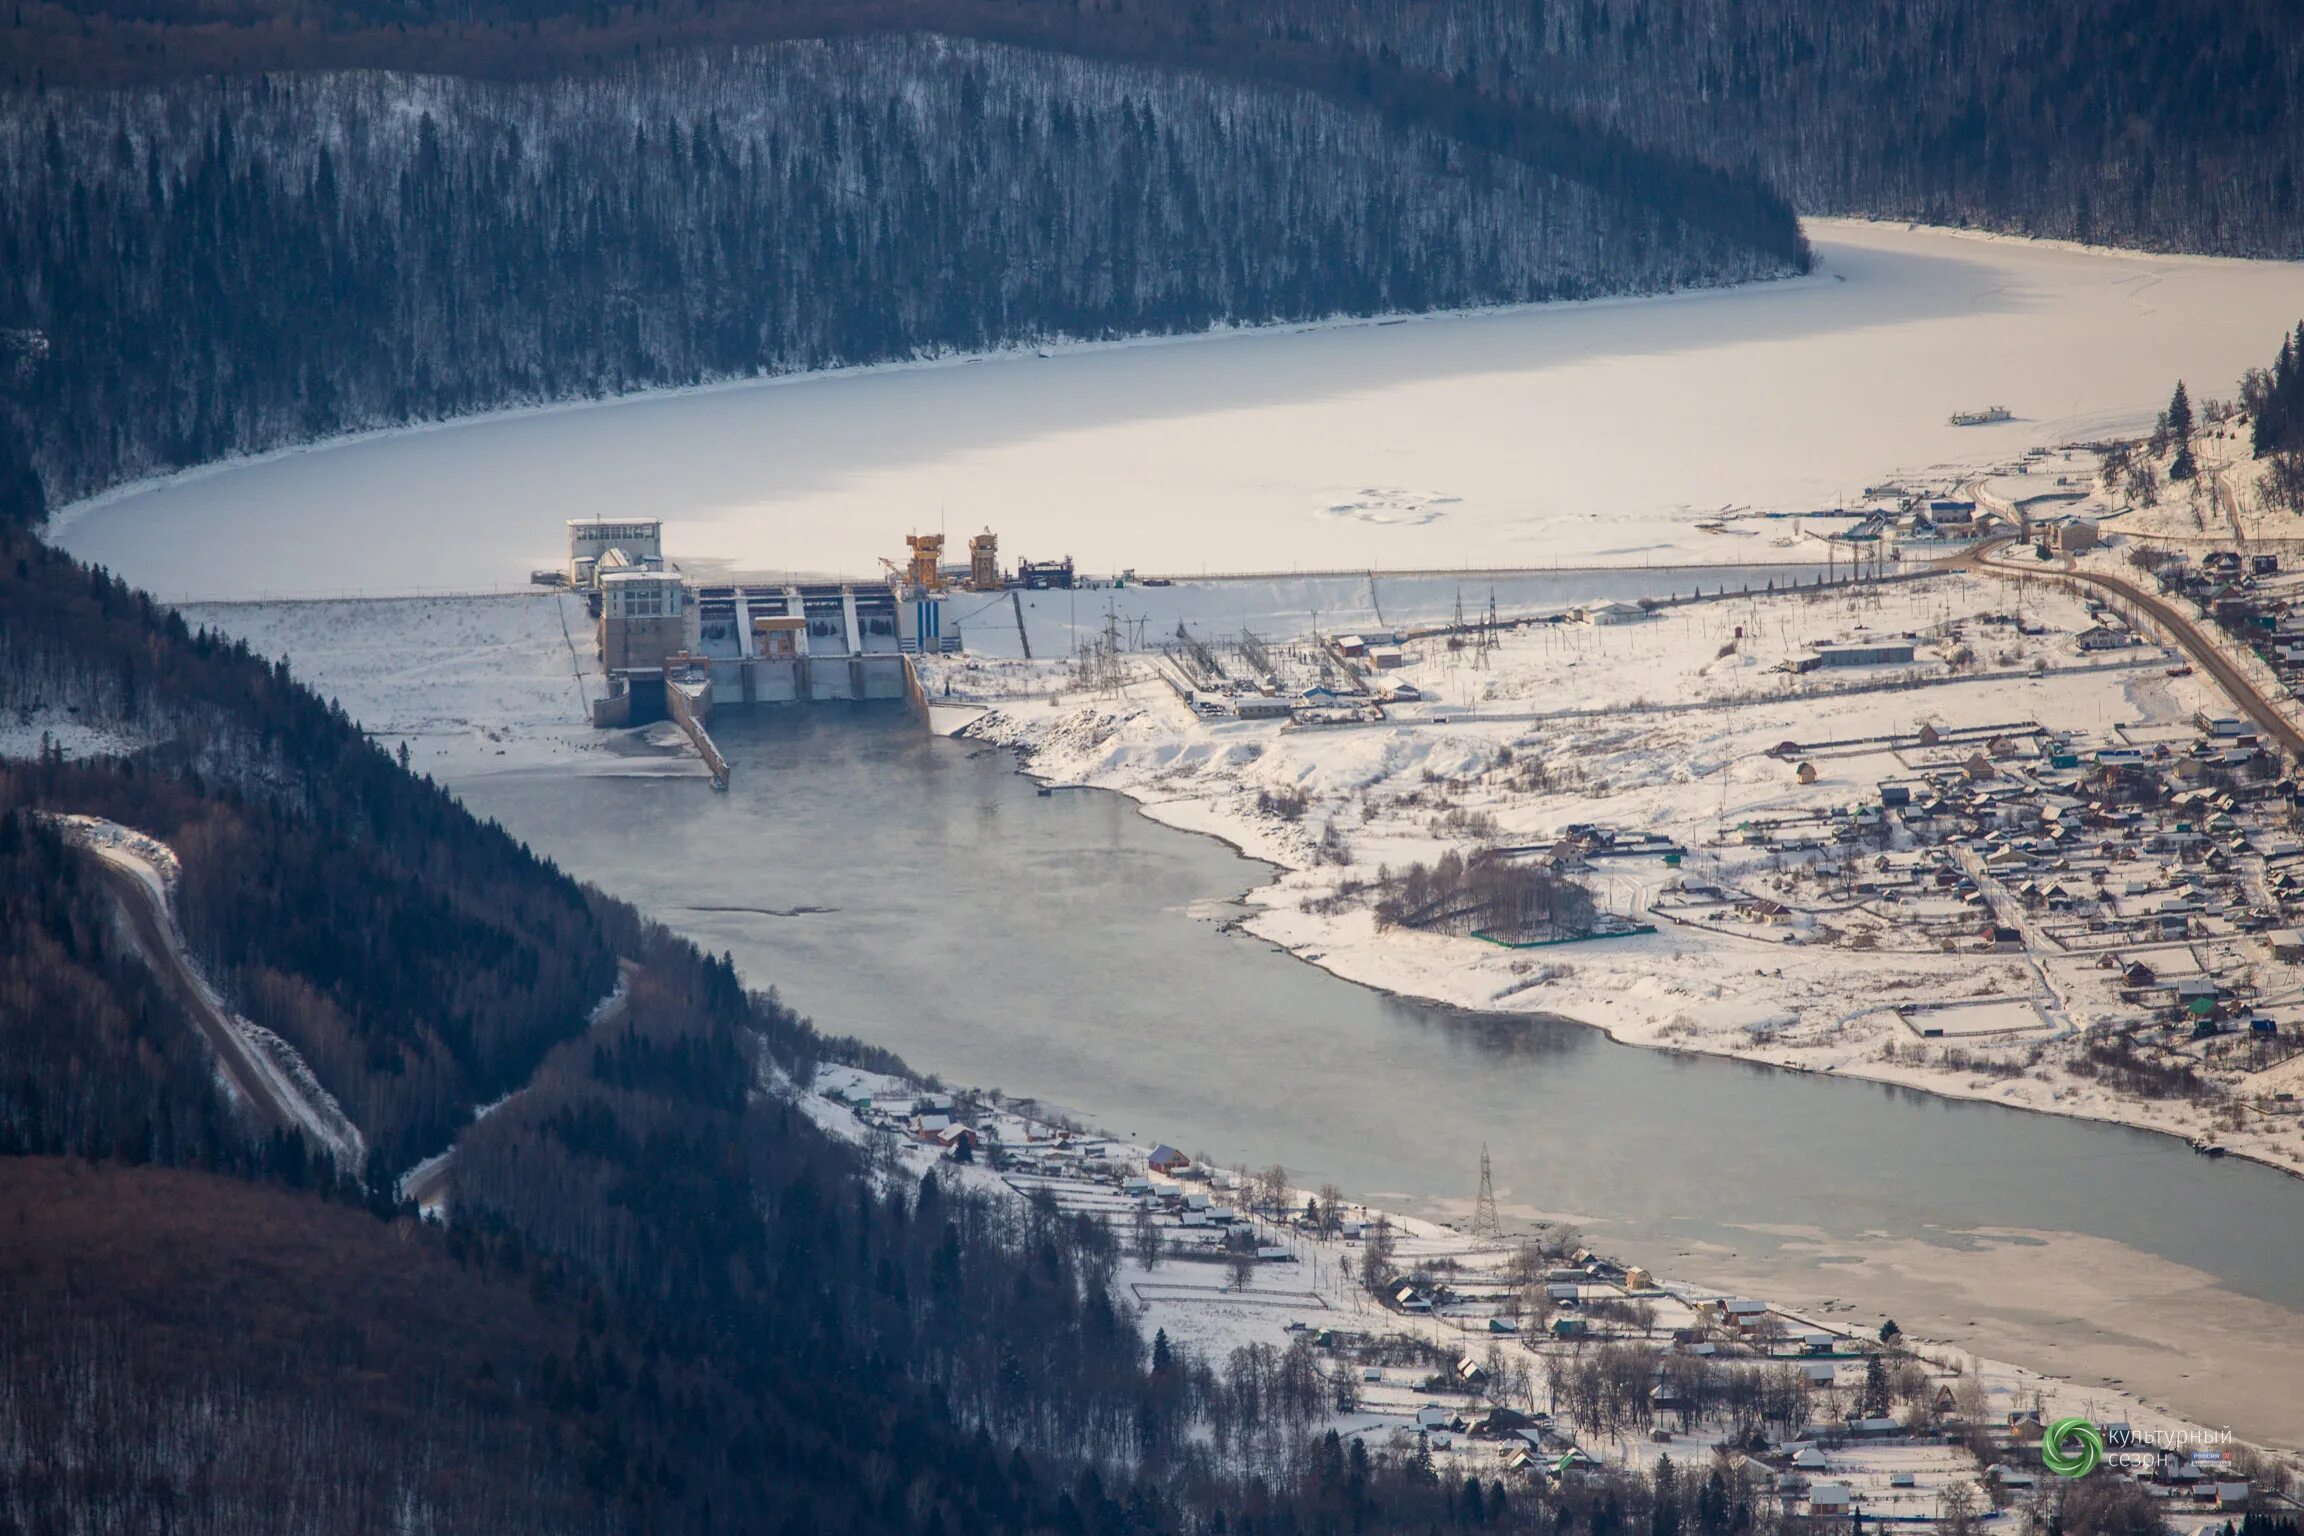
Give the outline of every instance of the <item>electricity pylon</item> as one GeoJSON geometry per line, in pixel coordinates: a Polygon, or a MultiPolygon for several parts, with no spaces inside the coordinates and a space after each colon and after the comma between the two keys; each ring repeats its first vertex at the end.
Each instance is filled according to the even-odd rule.
{"type": "Polygon", "coordinates": [[[1480,1158],[1479,1190],[1470,1226],[1470,1235],[1483,1238],[1496,1238],[1501,1236],[1501,1226],[1493,1186],[1490,1156],[1487,1146],[1483,1142],[1480,1158]]]}

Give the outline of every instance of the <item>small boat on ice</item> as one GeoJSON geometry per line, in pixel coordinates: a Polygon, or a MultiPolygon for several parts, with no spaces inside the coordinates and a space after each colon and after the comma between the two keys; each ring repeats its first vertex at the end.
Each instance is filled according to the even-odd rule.
{"type": "Polygon", "coordinates": [[[1992,424],[2013,420],[2012,412],[2004,406],[1994,405],[1979,411],[1957,411],[1949,418],[1950,424],[1957,426],[1971,426],[1992,424]]]}

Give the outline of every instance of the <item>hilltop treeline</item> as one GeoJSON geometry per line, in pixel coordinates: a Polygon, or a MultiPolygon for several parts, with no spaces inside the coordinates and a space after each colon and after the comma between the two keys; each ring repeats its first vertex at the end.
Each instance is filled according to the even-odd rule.
{"type": "Polygon", "coordinates": [[[2240,383],[2239,405],[2251,415],[2252,450],[2257,457],[2304,453],[2304,322],[2300,322],[2292,333],[2282,337],[2279,350],[2269,368],[2249,370],[2240,383]]]}
{"type": "Polygon", "coordinates": [[[2049,8],[2014,0],[1929,0],[1929,4],[1849,5],[1836,0],[1377,0],[1344,8],[1307,0],[1234,0],[1273,32],[1299,31],[1361,50],[1385,49],[1477,88],[1544,103],[1663,151],[1751,169],[1807,214],[1848,213],[1968,225],[2109,244],[2281,258],[2304,254],[2304,32],[2282,0],[2083,0],[2049,8]]]}
{"type": "Polygon", "coordinates": [[[523,78],[600,70],[668,47],[896,31],[930,31],[1059,49],[1109,59],[1326,80],[1349,92],[1401,67],[1427,73],[1456,104],[1488,97],[1620,135],[1648,151],[1756,175],[1806,211],[1908,217],[2115,243],[2280,257],[2304,252],[2304,37],[2282,0],[2084,0],[2048,9],[2016,0],[1932,0],[1925,5],[1851,6],[1831,0],[1378,0],[1342,7],[1311,0],[1203,0],[1173,5],[1054,0],[1023,7],[1001,0],[644,0],[500,0],[483,7],[434,1],[163,0],[134,7],[86,7],[31,0],[13,12],[4,76],[20,83],[142,82],[201,72],[371,67],[523,78]]]}
{"type": "Polygon", "coordinates": [[[1494,107],[1465,121],[1388,76],[1389,114],[1299,88],[910,37],[673,55],[553,83],[508,83],[368,74],[215,79],[126,92],[17,94],[0,121],[0,416],[0,484],[38,475],[55,503],[127,477],[352,429],[629,389],[904,358],[1052,337],[1089,337],[1723,283],[1797,270],[1806,259],[1790,210],[1751,183],[1494,107]]]}
{"type": "Polygon", "coordinates": [[[0,126],[0,500],[60,502],[133,475],[338,432],[520,403],[1008,343],[1725,282],[1806,268],[1795,210],[1918,219],[2125,245],[2275,257],[2304,253],[2304,37],[2275,2],[2089,0],[2048,13],[2008,0],[1852,8],[1825,0],[1549,0],[1526,6],[1491,0],[1206,0],[1175,6],[986,0],[437,4],[163,4],[94,10],[31,0],[6,15],[8,105],[0,126]]]}
{"type": "MultiPolygon", "coordinates": [[[[2283,335],[2270,367],[2249,367],[2238,382],[2233,403],[2206,402],[2203,419],[2218,428],[2235,408],[2247,418],[2253,456],[2264,461],[2252,498],[2263,511],[2304,517],[2304,321],[2283,335]]],[[[2118,483],[2144,505],[2153,505],[2158,495],[2157,460],[2165,454],[2169,482],[2191,481],[2201,473],[2193,446],[2197,423],[2186,383],[2179,380],[2151,435],[2139,445],[2116,444],[2104,460],[2106,481],[2118,483]]],[[[2158,564],[2161,555],[2148,551],[2131,559],[2158,564]]]]}

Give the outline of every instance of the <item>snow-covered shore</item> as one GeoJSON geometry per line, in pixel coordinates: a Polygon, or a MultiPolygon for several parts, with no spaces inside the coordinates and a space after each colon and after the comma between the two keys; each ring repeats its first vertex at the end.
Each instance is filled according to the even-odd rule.
{"type": "MultiPolygon", "coordinates": [[[[1573,1230],[1547,1225],[1483,1236],[1449,1224],[1352,1204],[1340,1232],[1281,1217],[1335,1192],[1296,1188],[1270,1199],[1266,1173],[1194,1167],[1181,1182],[1152,1165],[1154,1147],[1048,1122],[1026,1101],[930,1090],[919,1081],[829,1064],[804,1089],[773,1083],[828,1134],[874,1147],[892,1176],[915,1182],[930,1169],[1000,1200],[1052,1197],[1061,1210],[1105,1222],[1122,1240],[1115,1285],[1134,1301],[1139,1328],[1219,1364],[1242,1346],[1286,1347],[1297,1333],[1402,1343],[1518,1371],[1526,1409],[1537,1408],[1549,1365],[1574,1362],[1587,1342],[1551,1337],[1510,1303],[1512,1265],[1525,1244],[1542,1243],[1563,1256],[1580,1241],[1573,1230]],[[1392,1267],[1401,1273],[1446,1277],[1453,1299],[1418,1315],[1384,1305],[1355,1272],[1363,1226],[1381,1220],[1392,1239],[1392,1267]],[[1266,1257],[1244,1282],[1230,1283],[1214,1259],[1224,1229],[1178,1215],[1187,1190],[1246,1230],[1266,1257]],[[959,1163],[917,1127],[964,1123],[984,1150],[959,1163]],[[1144,1222],[1167,1256],[1147,1262],[1144,1222]],[[1520,1320],[1501,1333],[1487,1321],[1503,1309],[1520,1320]]],[[[2221,1450],[2220,1465],[2237,1449],[2230,1428],[2173,1410],[2113,1384],[2086,1385],[1899,1330],[1898,1346],[1931,1375],[1925,1393],[1944,1387],[1993,1424],[2027,1413],[2127,1424],[2139,1443],[2221,1450]]],[[[1703,1306],[1722,1295],[1758,1296],[1793,1336],[1830,1337],[1832,1354],[1868,1351],[1890,1319],[1861,1298],[1804,1305],[1749,1289],[1723,1290],[1724,1276],[1629,1272],[1604,1261],[1597,1269],[1618,1279],[1575,1284],[1582,1305],[1636,1296],[1650,1311],[1641,1343],[1707,1333],[1703,1306]]],[[[1828,1471],[1863,1488],[1871,1513],[1932,1513],[1944,1490],[1979,1474],[1954,1444],[1907,1444],[1835,1446],[1828,1471]]],[[[1407,1448],[1432,1405],[1477,1414],[1482,1399],[1428,1386],[1420,1369],[1364,1370],[1341,1357],[1331,1365],[1361,1379],[1354,1406],[1337,1410],[1336,1429],[1407,1448]]],[[[1647,1467],[1662,1453],[1682,1462],[1718,1432],[1583,1437],[1565,1415],[1543,1435],[1554,1457],[1573,1444],[1600,1459],[1647,1467]]],[[[1517,1436],[1480,1440],[1442,1431],[1431,1436],[1435,1453],[1461,1471],[1488,1476],[1520,1447],[1517,1436]]],[[[1839,1367],[1831,1367],[1826,1402],[1840,1401],[1839,1367]]]]}
{"type": "Polygon", "coordinates": [[[1916,856],[1887,834],[1860,859],[1805,851],[1782,830],[1809,822],[1829,842],[1836,818],[1877,804],[1875,784],[1975,752],[1994,730],[2171,738],[2217,697],[2154,645],[2087,657],[2073,643],[2090,621],[2079,600],[2041,585],[1951,575],[1910,586],[1718,601],[1620,627],[1537,626],[1510,634],[1492,656],[1424,641],[1392,680],[1422,695],[1379,722],[1318,728],[1198,716],[1148,667],[1117,698],[1064,696],[989,681],[1024,668],[973,665],[956,688],[998,687],[1001,701],[969,721],[948,706],[947,728],[1019,751],[1036,777],[1115,790],[1167,825],[1214,836],[1275,867],[1271,882],[1252,895],[1248,931],[1356,983],[1474,1011],[1564,1015],[1630,1045],[1719,1055],[2196,1138],[2289,1172],[2304,1172],[2304,1141],[2293,1122],[2124,1092],[2070,1069],[2086,1030],[2123,1017],[2100,952],[1979,952],[1972,926],[1948,943],[1964,909],[1920,894],[1866,898],[1857,881],[1904,876],[1916,856]],[[1634,936],[1531,950],[1378,923],[1367,893],[1386,873],[1488,845],[1537,849],[1588,823],[1674,840],[1679,857],[1594,861],[1588,883],[1603,906],[1654,927],[1634,936]],[[1955,632],[1975,663],[1954,682],[1941,662],[1788,678],[1772,668],[1811,639],[1955,632]],[[1923,726],[1949,738],[1936,753],[1912,745],[1923,726]]]}
{"type": "MultiPolygon", "coordinates": [[[[1433,828],[1452,813],[1494,815],[1500,831],[1573,820],[1677,819],[1696,879],[1747,855],[1699,847],[1719,819],[1766,818],[1779,798],[1862,799],[1880,773],[1862,759],[1818,756],[1819,785],[1799,786],[1793,762],[1766,755],[1781,738],[1856,738],[1921,720],[2173,720],[2208,697],[2141,655],[2104,664],[2070,650],[2071,601],[2036,590],[2021,594],[2025,628],[1970,626],[1967,640],[1994,678],[1908,689],[1881,680],[1789,681],[1768,669],[1789,647],[1860,622],[1879,632],[1988,608],[2015,615],[2016,588],[1963,580],[1778,599],[1797,617],[1779,627],[1768,608],[1713,598],[1619,630],[1573,626],[1531,629],[1485,665],[1435,638],[1421,667],[1442,697],[1418,722],[1316,732],[1191,718],[1167,687],[1140,676],[1110,698],[1067,663],[954,662],[955,701],[934,711],[948,733],[983,715],[970,690],[997,697],[1000,715],[976,733],[1039,751],[1036,772],[1126,792],[1155,820],[1226,840],[1277,866],[1251,926],[1310,961],[1385,990],[1442,997],[1485,1011],[1542,1010],[1639,1035],[1646,1011],[1687,1012],[1749,1020],[1796,1012],[1776,997],[1793,985],[1819,1022],[1732,1053],[1825,1068],[1838,1056],[1864,1075],[2021,1107],[2016,1078],[1892,1077],[1861,1048],[1870,1019],[1827,1039],[1839,1018],[1879,999],[1850,1001],[1854,953],[1661,923],[1652,937],[1570,947],[1549,963],[1467,940],[1374,930],[1364,909],[1306,911],[1346,868],[1316,862],[1331,802],[1378,801],[1376,819],[1335,818],[1359,865],[1427,859],[1469,834],[1433,828]],[[1510,782],[1520,762],[1562,760],[1557,793],[1526,795],[1510,782]],[[1296,820],[1256,811],[1257,794],[1298,787],[1308,798],[1296,820]],[[1610,978],[1620,955],[1639,960],[1641,993],[1619,996],[1610,978]],[[1723,659],[1707,625],[1745,626],[1749,645],[1723,659]],[[1506,745],[1516,760],[1483,791],[1456,782],[1488,772],[1506,745]],[[1440,725],[1448,689],[1485,695],[1440,725]],[[1751,696],[1730,708],[1691,707],[1716,692],[1751,696]]],[[[1639,1253],[1708,1283],[1775,1296],[1801,1311],[1890,1306],[1907,1326],[2080,1384],[2085,1393],[2138,1392],[2174,1413],[2296,1444],[2294,1404],[2282,1385],[2304,1367],[2290,1311],[2232,1289],[2210,1272],[2080,1233],[1990,1229],[1946,1247],[1914,1234],[1865,1237],[1862,1269],[1789,1267],[1731,1242],[1644,1242],[1639,1253]],[[2122,1319],[2116,1327],[2044,1325],[2050,1317],[2122,1319]]],[[[187,613],[285,657],[390,747],[410,741],[412,765],[455,785],[501,771],[696,773],[691,754],[583,726],[558,597],[217,606],[187,613]]],[[[1871,963],[1952,996],[1984,971],[2003,976],[2003,1000],[2027,977],[2016,958],[1897,953],[1871,963]]],[[[1654,878],[1615,874],[1615,904],[1653,901],[1654,878]]],[[[1819,1231],[1795,1241],[1814,1255],[1847,1254],[1850,1238],[1819,1231]]],[[[1451,1203],[1403,1195],[1394,1207],[1453,1214],[1451,1203]]],[[[1678,1035],[1652,1042],[1679,1051],[1706,1047],[1678,1035]]]]}
{"type": "MultiPolygon", "coordinates": [[[[1116,697],[1081,685],[1068,662],[944,661],[927,668],[937,730],[1016,749],[1036,777],[1118,791],[1160,823],[1217,838],[1274,867],[1244,926],[1256,935],[1357,984],[1476,1011],[1567,1016],[1629,1045],[1721,1055],[2193,1138],[2213,1133],[2228,1152],[2304,1172],[2304,1136],[2261,1117],[2235,1128],[2186,1100],[2133,1098],[2060,1069],[2075,1029],[2116,1012],[2090,964],[1941,948],[1896,930],[1944,914],[1919,902],[1867,913],[1804,882],[1797,859],[1735,841],[1739,824],[1826,813],[1874,799],[1876,780],[1908,772],[1910,748],[1830,748],[1806,784],[1776,746],[2028,721],[2088,735],[2118,722],[2165,735],[2215,697],[2200,678],[2171,678],[2158,647],[2082,657],[2071,638],[2087,621],[2077,598],[1979,577],[1945,577],[1903,586],[1705,601],[1625,627],[1529,626],[1487,660],[1432,639],[1398,676],[1430,697],[1390,707],[1384,723],[1319,729],[1196,717],[1139,655],[1116,697]],[[1532,952],[1376,923],[1367,900],[1335,901],[1338,886],[1486,843],[1535,844],[1583,821],[1642,828],[1683,845],[1683,861],[1626,860],[1599,866],[1592,885],[1603,904],[1654,925],[1654,933],[1532,952]],[[1903,668],[1788,680],[1773,666],[1817,635],[1959,625],[1978,661],[1966,679],[1912,688],[1903,668]],[[1695,882],[1849,912],[1832,934],[1740,921],[1731,910],[1687,910],[1666,887],[1695,882]],[[1920,1040],[1911,1020],[1956,1002],[1944,1037],[1920,1040]]],[[[703,771],[675,732],[595,732],[580,713],[599,685],[571,598],[209,605],[184,611],[294,663],[390,749],[406,742],[412,766],[451,783],[500,770],[689,775],[703,771]]]]}

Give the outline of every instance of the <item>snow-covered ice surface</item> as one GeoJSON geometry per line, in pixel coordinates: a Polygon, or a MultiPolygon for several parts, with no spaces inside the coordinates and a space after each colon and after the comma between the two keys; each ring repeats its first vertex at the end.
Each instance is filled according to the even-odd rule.
{"type": "Polygon", "coordinates": [[[583,602],[570,594],[531,593],[487,598],[424,598],[184,605],[180,610],[188,625],[218,629],[268,657],[284,658],[311,687],[337,702],[389,751],[406,745],[411,769],[446,781],[497,770],[544,767],[630,775],[699,773],[705,771],[676,728],[608,732],[589,725],[589,702],[605,691],[583,602]]]}
{"type": "Polygon", "coordinates": [[[1213,571],[1637,564],[1795,556],[1769,538],[1704,533],[1697,524],[1726,506],[1812,510],[1898,474],[2146,422],[2179,376],[2220,395],[2293,324],[2304,275],[2295,264],[2114,253],[1858,222],[1816,221],[1814,276],[1735,290],[1091,348],[693,391],[390,434],[121,490],[57,514],[59,541],[164,597],[305,596],[508,587],[565,560],[562,520],[590,514],[663,516],[669,550],[690,566],[875,575],[908,529],[995,527],[1007,557],[1073,555],[1090,571],[1213,571]],[[2016,416],[2004,426],[1953,428],[1950,412],[2001,402],[2016,416]]]}

